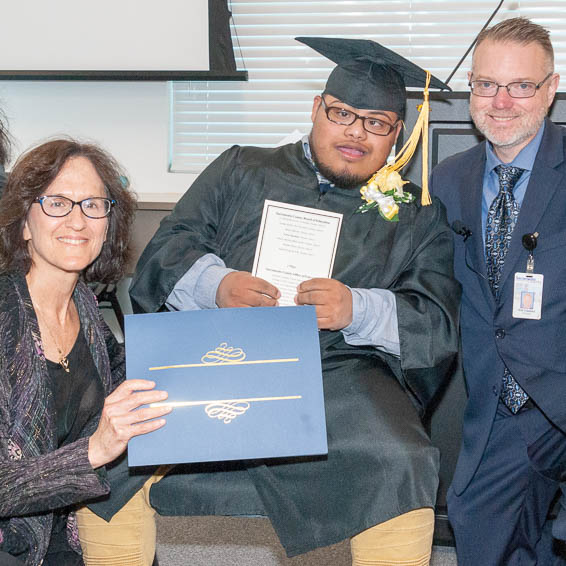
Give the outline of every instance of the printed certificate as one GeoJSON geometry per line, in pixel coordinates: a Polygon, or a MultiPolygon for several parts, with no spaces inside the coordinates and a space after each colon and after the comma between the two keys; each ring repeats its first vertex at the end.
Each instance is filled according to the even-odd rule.
{"type": "Polygon", "coordinates": [[[294,305],[297,285],[303,281],[314,278],[331,278],[342,220],[342,214],[284,203],[266,200],[264,206],[252,272],[253,275],[265,279],[278,288],[282,294],[278,304],[285,306],[294,305]]]}
{"type": "Polygon", "coordinates": [[[315,311],[311,305],[281,309],[276,307],[252,308],[231,308],[128,315],[125,322],[127,379],[142,378],[154,380],[157,388],[168,391],[169,397],[164,403],[173,406],[173,411],[166,416],[166,425],[157,431],[130,439],[128,450],[129,466],[317,455],[327,454],[326,431],[319,342],[315,311]]]}

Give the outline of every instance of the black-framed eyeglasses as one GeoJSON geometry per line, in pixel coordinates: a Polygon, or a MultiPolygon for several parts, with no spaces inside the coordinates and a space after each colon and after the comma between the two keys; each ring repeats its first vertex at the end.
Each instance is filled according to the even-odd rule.
{"type": "Polygon", "coordinates": [[[112,208],[117,202],[113,199],[98,197],[90,197],[77,202],[64,196],[58,195],[46,195],[34,198],[34,203],[40,204],[43,212],[50,217],[63,217],[69,215],[75,205],[78,205],[83,214],[89,218],[98,219],[106,217],[110,214],[112,208]]]}
{"type": "Polygon", "coordinates": [[[533,97],[540,88],[554,73],[550,72],[543,80],[538,83],[527,81],[518,81],[509,83],[505,85],[499,84],[493,81],[483,80],[471,80],[468,85],[473,95],[484,97],[495,97],[499,91],[500,88],[505,87],[510,97],[515,98],[528,98],[533,97]]]}
{"type": "Polygon", "coordinates": [[[379,118],[371,116],[362,116],[352,111],[339,106],[328,106],[325,101],[323,95],[321,95],[322,105],[328,120],[337,124],[347,126],[352,125],[356,120],[361,119],[363,128],[369,133],[381,136],[388,136],[400,121],[398,120],[393,124],[379,118]]]}

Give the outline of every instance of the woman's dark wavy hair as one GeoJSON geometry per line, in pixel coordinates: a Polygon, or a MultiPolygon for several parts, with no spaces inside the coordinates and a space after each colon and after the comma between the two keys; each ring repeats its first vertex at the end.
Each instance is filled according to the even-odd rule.
{"type": "MultiPolygon", "coordinates": [[[[4,115],[0,111],[0,166],[4,167],[9,160],[10,154],[10,146],[11,148],[10,138],[4,115]]],[[[0,195],[1,193],[1,186],[0,188],[0,195]]]]}
{"type": "Polygon", "coordinates": [[[135,195],[130,191],[127,177],[113,157],[96,145],[77,141],[72,139],[55,139],[33,148],[19,158],[10,173],[0,203],[0,271],[16,271],[26,275],[31,266],[31,259],[23,233],[25,221],[35,198],[41,196],[57,176],[67,161],[72,158],[83,157],[90,161],[104,184],[108,197],[117,201],[108,218],[108,230],[106,240],[97,259],[83,271],[82,276],[86,282],[116,283],[122,276],[130,253],[130,235],[136,208],[135,195]]]}

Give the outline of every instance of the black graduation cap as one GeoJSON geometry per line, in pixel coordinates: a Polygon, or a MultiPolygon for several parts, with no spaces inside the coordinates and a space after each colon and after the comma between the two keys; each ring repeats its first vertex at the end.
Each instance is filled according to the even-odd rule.
{"type": "MultiPolygon", "coordinates": [[[[296,40],[305,44],[337,64],[328,79],[324,93],[330,94],[345,103],[355,108],[391,111],[395,112],[400,118],[404,118],[407,86],[424,88],[426,83],[426,73],[423,69],[396,53],[374,41],[362,39],[353,39],[310,37],[297,37],[296,40]]],[[[430,87],[451,90],[447,85],[435,77],[431,77],[430,87]]]]}

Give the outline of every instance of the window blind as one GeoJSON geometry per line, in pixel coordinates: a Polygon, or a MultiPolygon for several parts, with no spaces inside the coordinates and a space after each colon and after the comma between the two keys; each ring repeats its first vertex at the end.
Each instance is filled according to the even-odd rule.
{"type": "MultiPolygon", "coordinates": [[[[372,39],[410,59],[442,80],[446,79],[497,5],[497,1],[473,0],[462,1],[424,0],[230,0],[229,5],[232,12],[232,35],[238,70],[248,70],[249,79],[246,83],[170,82],[171,117],[169,167],[171,171],[198,173],[225,149],[234,144],[264,146],[274,146],[294,131],[310,132],[310,113],[313,96],[321,92],[333,64],[307,47],[295,41],[294,37],[302,35],[372,39]]],[[[511,17],[524,16],[548,28],[555,48],[556,70],[562,74],[561,91],[566,87],[566,20],[561,15],[564,0],[512,1],[507,8],[503,5],[492,24],[511,17]]],[[[468,91],[466,75],[471,63],[470,54],[449,83],[454,91],[468,91]]]]}

